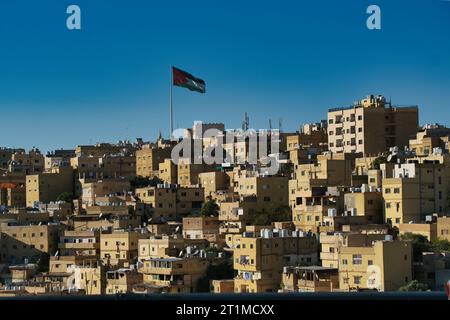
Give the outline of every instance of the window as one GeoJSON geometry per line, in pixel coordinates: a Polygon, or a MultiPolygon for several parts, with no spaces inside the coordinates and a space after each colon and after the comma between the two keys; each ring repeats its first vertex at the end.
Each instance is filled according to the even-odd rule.
{"type": "Polygon", "coordinates": [[[350,278],[344,277],[343,279],[343,283],[346,284],[348,284],[348,279],[350,278]]]}
{"type": "Polygon", "coordinates": [[[363,264],[362,263],[362,255],[360,254],[353,254],[352,257],[352,264],[357,265],[363,264]]]}
{"type": "Polygon", "coordinates": [[[360,284],[361,282],[361,276],[354,276],[354,283],[356,284],[360,284]]]}
{"type": "Polygon", "coordinates": [[[394,188],[394,193],[396,194],[400,193],[400,188],[394,188]]]}
{"type": "Polygon", "coordinates": [[[373,265],[373,260],[368,260],[368,265],[373,265]]]}
{"type": "Polygon", "coordinates": [[[342,259],[342,263],[343,265],[347,265],[348,264],[348,260],[346,259],[342,259]]]}
{"type": "Polygon", "coordinates": [[[387,194],[391,193],[391,189],[390,188],[386,188],[385,191],[386,195],[387,194]]]}

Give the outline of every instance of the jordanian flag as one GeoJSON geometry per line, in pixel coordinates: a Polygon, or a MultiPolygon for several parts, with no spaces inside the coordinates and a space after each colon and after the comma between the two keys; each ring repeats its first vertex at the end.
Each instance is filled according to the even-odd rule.
{"type": "Polygon", "coordinates": [[[204,80],[197,78],[190,74],[177,68],[173,67],[172,66],[173,84],[173,85],[186,88],[192,91],[196,91],[201,93],[205,93],[206,91],[206,85],[204,80]]]}

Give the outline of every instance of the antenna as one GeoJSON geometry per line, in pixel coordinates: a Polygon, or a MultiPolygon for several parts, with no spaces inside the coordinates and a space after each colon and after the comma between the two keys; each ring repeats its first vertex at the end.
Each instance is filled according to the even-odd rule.
{"type": "Polygon", "coordinates": [[[243,131],[247,131],[249,128],[249,117],[246,111],[244,115],[244,120],[242,124],[242,129],[243,131]]]}
{"type": "Polygon", "coordinates": [[[279,118],[278,126],[279,128],[278,127],[280,133],[282,129],[282,118],[279,118]]]}

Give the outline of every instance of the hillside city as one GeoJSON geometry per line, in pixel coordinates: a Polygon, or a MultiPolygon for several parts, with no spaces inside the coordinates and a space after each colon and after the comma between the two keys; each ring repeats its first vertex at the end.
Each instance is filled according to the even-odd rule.
{"type": "Polygon", "coordinates": [[[28,151],[4,146],[0,148],[0,297],[36,295],[96,295],[206,292],[217,293],[408,291],[444,291],[450,278],[450,128],[437,124],[419,124],[419,106],[397,106],[380,95],[370,95],[347,107],[328,109],[325,120],[303,125],[295,132],[278,131],[279,150],[266,156],[259,154],[257,164],[249,161],[252,138],[245,134],[250,126],[250,117],[246,114],[241,130],[234,129],[235,138],[222,144],[225,156],[222,163],[209,164],[193,160],[193,156],[184,156],[177,164],[172,161],[172,150],[182,141],[199,142],[203,150],[216,145],[228,130],[224,124],[195,122],[188,135],[180,138],[163,138],[161,133],[156,141],[125,141],[76,146],[73,150],[58,149],[44,154],[37,148],[28,151]],[[276,161],[279,168],[275,174],[264,169],[268,164],[264,157],[276,161]],[[215,128],[217,135],[204,137],[197,132],[215,128]]]}

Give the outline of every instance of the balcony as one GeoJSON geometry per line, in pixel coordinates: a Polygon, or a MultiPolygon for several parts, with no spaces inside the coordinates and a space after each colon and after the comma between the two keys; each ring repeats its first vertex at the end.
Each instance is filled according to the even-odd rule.
{"type": "Polygon", "coordinates": [[[320,259],[323,260],[334,260],[338,261],[339,259],[339,255],[338,253],[324,252],[320,252],[320,259]]]}

